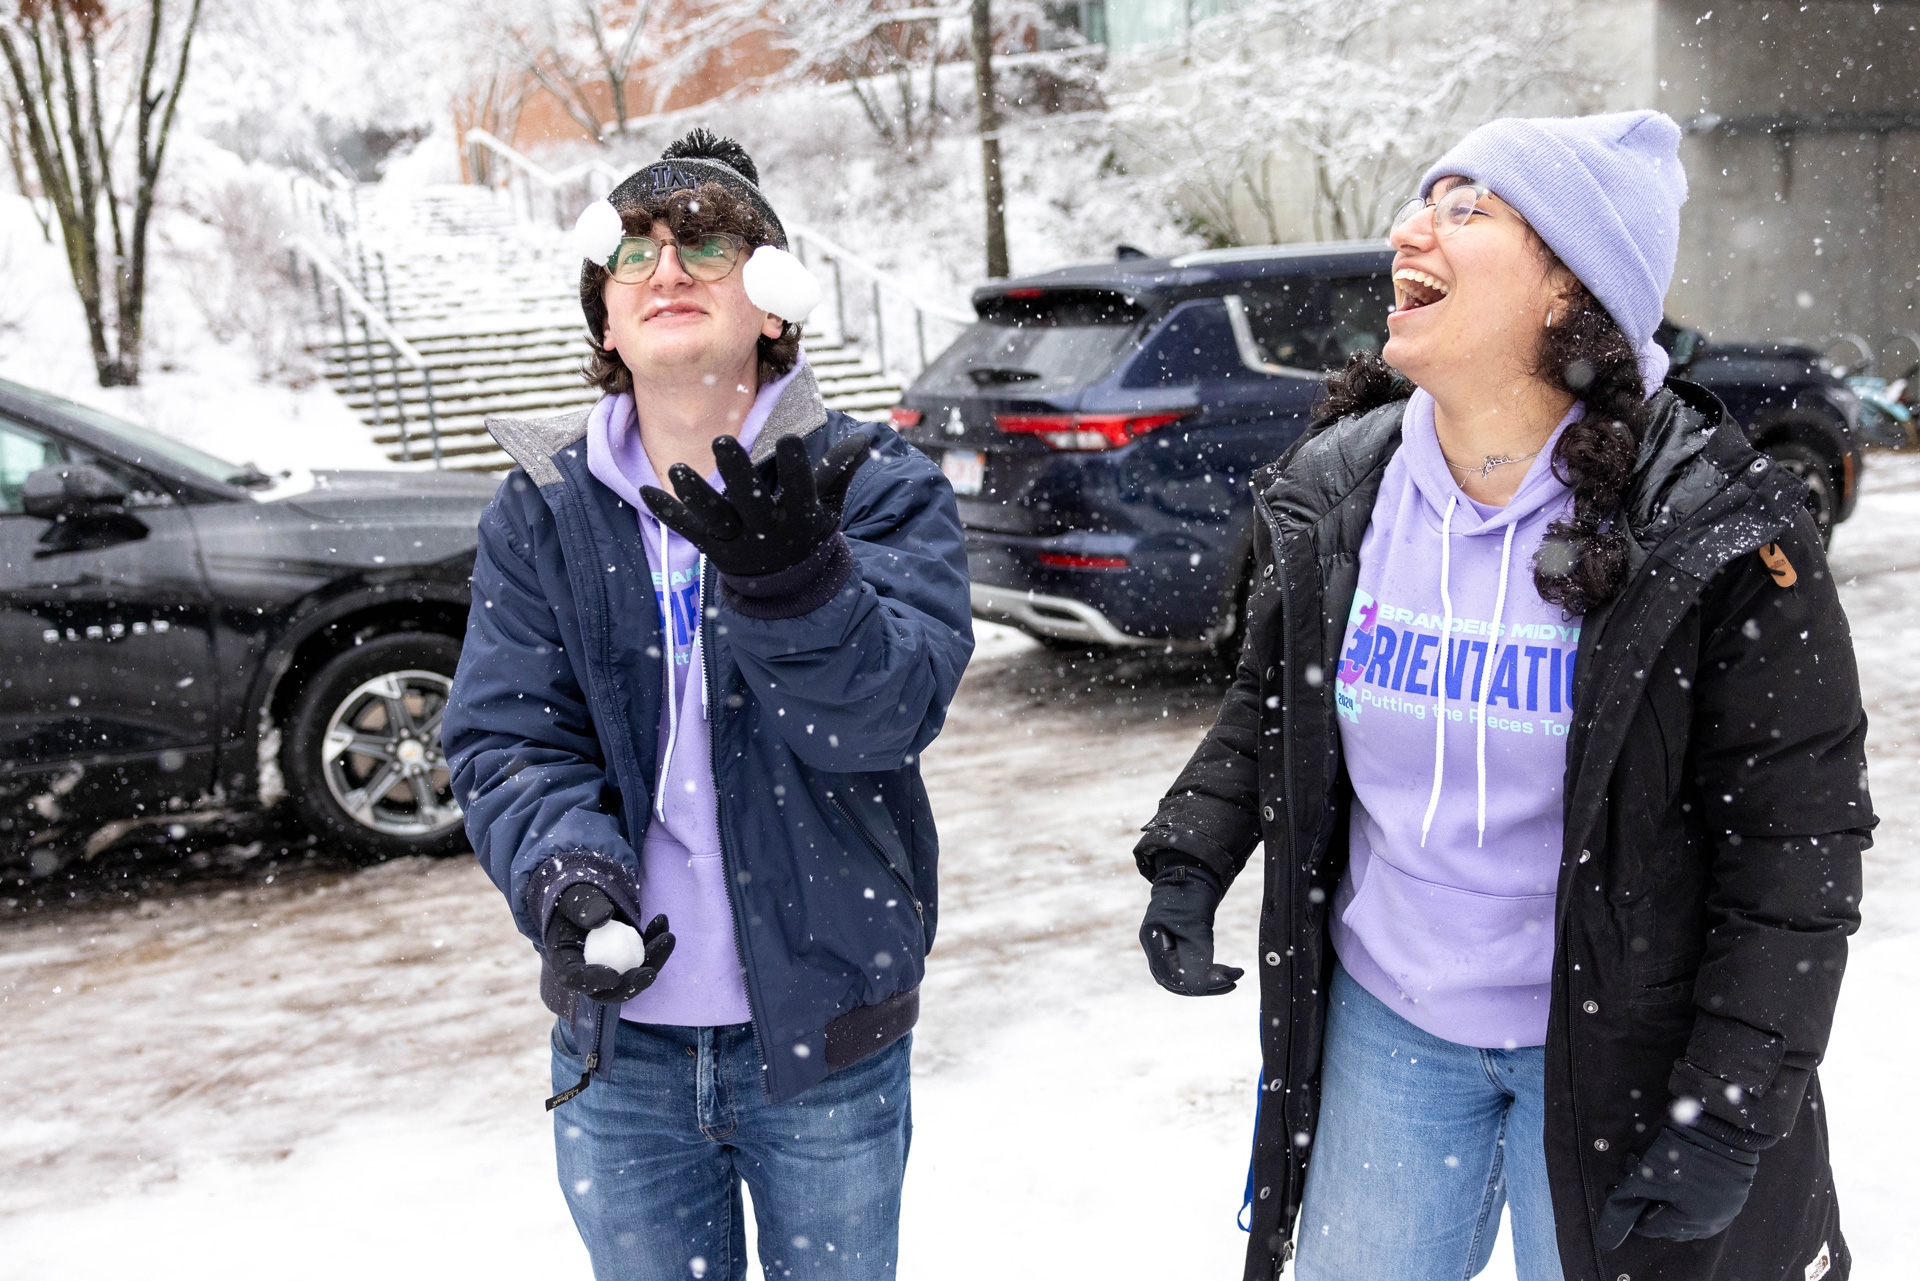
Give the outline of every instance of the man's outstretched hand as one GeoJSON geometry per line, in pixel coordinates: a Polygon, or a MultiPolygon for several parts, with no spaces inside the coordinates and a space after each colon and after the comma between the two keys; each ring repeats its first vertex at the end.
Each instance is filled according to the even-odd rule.
{"type": "Polygon", "coordinates": [[[755,577],[778,573],[803,562],[837,532],[848,483],[870,454],[871,441],[857,432],[831,448],[817,467],[809,464],[804,444],[795,436],[779,440],[772,460],[755,468],[747,452],[733,436],[717,437],[712,448],[726,493],[717,492],[687,464],[675,464],[667,474],[678,498],[649,485],[640,494],[656,517],[702,551],[724,576],[755,577]]]}
{"type": "Polygon", "coordinates": [[[676,944],[665,915],[657,915],[640,934],[645,947],[642,964],[622,972],[605,965],[586,963],[584,951],[588,933],[611,919],[634,925],[601,889],[589,883],[575,883],[561,892],[546,924],[544,938],[547,956],[560,986],[597,1002],[613,1005],[622,1004],[651,986],[676,944]]]}

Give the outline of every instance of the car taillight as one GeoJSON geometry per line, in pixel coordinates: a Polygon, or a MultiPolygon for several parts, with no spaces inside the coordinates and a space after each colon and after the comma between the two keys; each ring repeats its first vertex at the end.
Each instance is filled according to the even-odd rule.
{"type": "Polygon", "coordinates": [[[997,414],[995,420],[998,430],[1008,433],[1036,435],[1052,449],[1062,451],[1102,451],[1123,447],[1142,435],[1183,419],[1187,411],[1143,415],[1115,414],[997,414]]]}
{"type": "Polygon", "coordinates": [[[1110,570],[1129,568],[1129,563],[1126,557],[1052,553],[1043,553],[1038,554],[1038,560],[1042,565],[1056,568],[1110,570]]]}
{"type": "Polygon", "coordinates": [[[924,420],[924,411],[897,405],[890,410],[890,417],[892,425],[898,428],[909,428],[917,426],[924,420]]]}

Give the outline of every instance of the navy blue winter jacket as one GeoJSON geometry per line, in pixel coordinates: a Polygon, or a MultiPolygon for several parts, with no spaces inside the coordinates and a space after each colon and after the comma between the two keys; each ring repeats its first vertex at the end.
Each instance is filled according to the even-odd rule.
{"type": "MultiPolygon", "coordinates": [[[[826,410],[810,371],[800,371],[755,439],[754,459],[769,457],[781,436],[799,435],[815,462],[848,433],[867,433],[875,452],[850,483],[840,528],[855,562],[850,579],[826,604],[798,617],[764,620],[738,614],[710,581],[702,626],[720,833],[746,987],[771,1099],[787,1100],[910,1025],[936,921],[936,834],[917,759],[938,732],[973,647],[963,536],[950,486],[937,468],[890,429],[826,410]]],[[[584,412],[539,421],[489,420],[490,431],[518,462],[481,518],[468,632],[442,731],[473,849],[537,950],[555,898],[574,882],[595,883],[638,922],[639,850],[651,815],[664,682],[659,613],[633,510],[588,472],[584,412]]],[[[610,1008],[561,991],[544,968],[541,993],[606,1073],[617,1023],[610,1008]]]]}

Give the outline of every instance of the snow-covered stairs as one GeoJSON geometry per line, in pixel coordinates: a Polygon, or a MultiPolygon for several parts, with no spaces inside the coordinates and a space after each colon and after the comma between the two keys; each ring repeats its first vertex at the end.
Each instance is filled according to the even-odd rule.
{"type": "MultiPolygon", "coordinates": [[[[582,407],[597,399],[580,374],[588,349],[567,250],[560,235],[519,221],[491,192],[474,186],[431,187],[404,200],[369,193],[359,204],[359,237],[342,264],[429,366],[441,459],[448,468],[497,472],[513,465],[485,432],[488,415],[542,416],[582,407]]],[[[396,464],[433,465],[426,390],[420,371],[397,359],[376,335],[369,344],[352,324],[344,352],[338,328],[331,326],[322,345],[329,381],[368,426],[396,464]]],[[[827,404],[859,417],[880,417],[901,398],[902,385],[858,345],[810,326],[802,340],[827,404]]]]}

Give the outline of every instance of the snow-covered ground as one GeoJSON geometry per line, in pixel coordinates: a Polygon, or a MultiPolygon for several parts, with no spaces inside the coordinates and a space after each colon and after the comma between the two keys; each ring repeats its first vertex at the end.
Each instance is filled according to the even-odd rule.
{"type": "MultiPolygon", "coordinates": [[[[532,954],[512,932],[495,891],[466,859],[196,880],[135,903],[0,914],[0,1092],[0,1278],[226,1277],[270,1269],[281,1278],[586,1275],[585,1262],[553,1180],[548,1124],[545,1031],[532,954]]],[[[1136,829],[1207,723],[1218,687],[1149,658],[1064,661],[1003,629],[982,627],[983,645],[925,771],[943,830],[943,912],[914,1053],[916,1138],[906,1197],[903,1277],[1080,1276],[1151,1279],[1236,1276],[1244,1239],[1233,1222],[1245,1169],[1256,1067],[1254,992],[1196,1002],[1167,996],[1149,982],[1133,935],[1145,894],[1128,857],[1136,829]]],[[[1920,1044],[1904,1013],[1920,975],[1920,876],[1911,865],[1920,683],[1905,660],[1920,637],[1919,458],[1876,458],[1859,515],[1837,536],[1833,559],[1851,612],[1872,714],[1875,794],[1884,821],[1868,866],[1867,908],[1825,1073],[1847,1229],[1865,1278],[1896,1277],[1920,1247],[1913,1215],[1920,1122],[1897,1103],[1920,1044]]],[[[1222,909],[1225,958],[1252,968],[1256,895],[1239,891],[1222,909]]],[[[1504,1246],[1486,1277],[1512,1276],[1504,1246]]]]}

